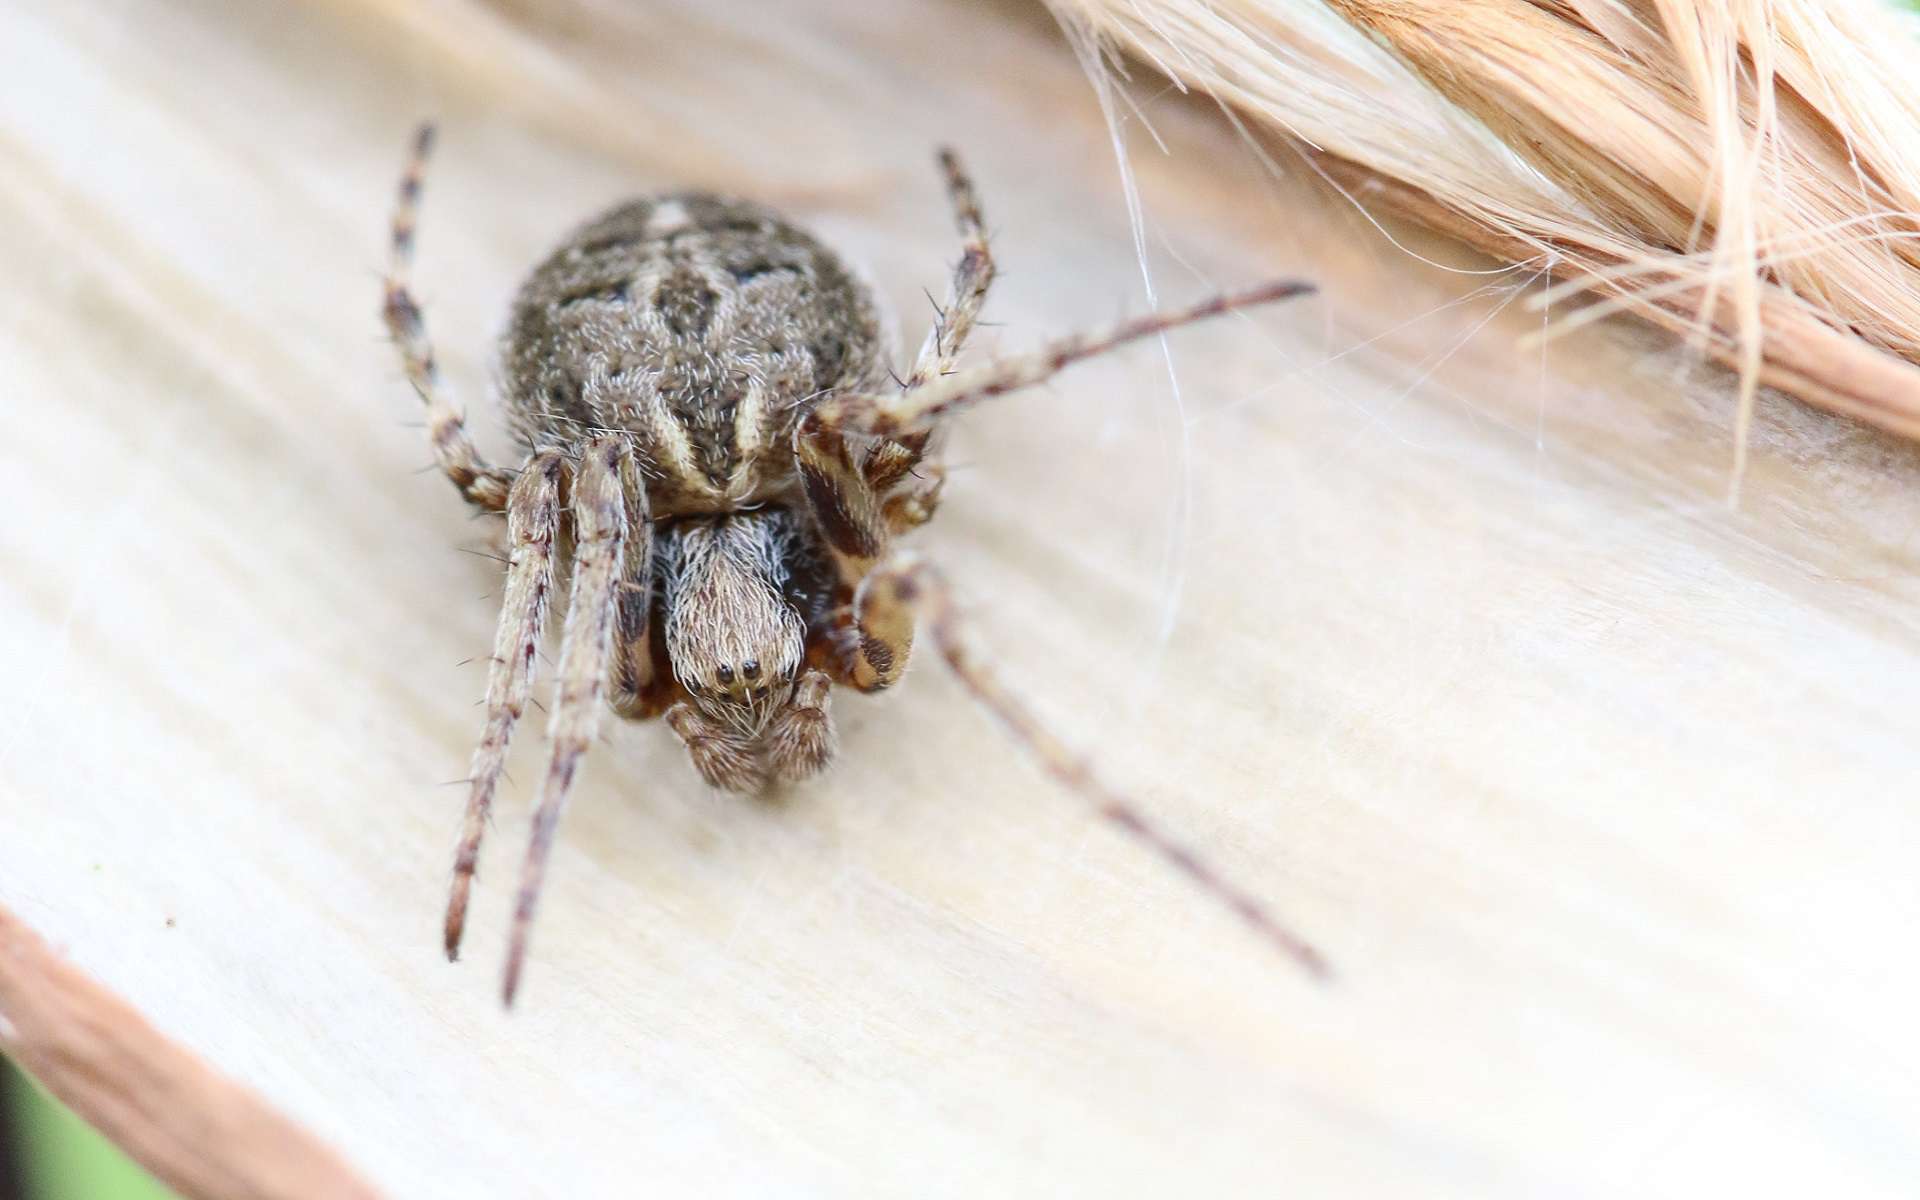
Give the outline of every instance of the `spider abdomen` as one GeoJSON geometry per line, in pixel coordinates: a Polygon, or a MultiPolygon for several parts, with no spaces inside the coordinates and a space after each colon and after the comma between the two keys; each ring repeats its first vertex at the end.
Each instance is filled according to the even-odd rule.
{"type": "Polygon", "coordinates": [[[793,476],[790,433],[808,402],[826,390],[870,387],[884,371],[884,346],[872,294],[830,249],[763,206],[696,192],[629,201],[579,228],[532,273],[517,294],[504,349],[505,399],[515,432],[530,449],[568,448],[607,430],[624,433],[633,441],[655,515],[724,511],[789,493],[793,476]]]}

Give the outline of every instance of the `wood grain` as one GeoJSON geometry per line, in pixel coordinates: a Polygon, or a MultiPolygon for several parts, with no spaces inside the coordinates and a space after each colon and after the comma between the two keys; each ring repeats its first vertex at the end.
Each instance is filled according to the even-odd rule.
{"type": "Polygon", "coordinates": [[[1524,278],[1400,229],[1398,247],[1291,158],[1276,179],[1209,109],[1135,86],[1156,137],[1125,120],[1160,303],[1283,274],[1320,279],[1321,298],[1185,332],[968,417],[943,511],[917,543],[946,566],[1006,675],[1132,793],[1327,952],[1339,982],[1317,987],[1046,783],[929,659],[887,698],[840,700],[845,761],[829,778],[758,806],[704,792],[663,728],[621,725],[591,757],[558,845],[519,1009],[499,1010],[495,974],[540,746],[527,738],[485,852],[466,962],[439,957],[437,926],[471,747],[498,572],[430,458],[376,315],[386,203],[414,121],[441,121],[420,230],[418,283],[442,357],[490,450],[505,450],[485,394],[491,341],[518,275],[572,223],[632,191],[717,186],[781,203],[868,267],[915,342],[954,253],[931,149],[949,141],[969,155],[1004,267],[980,350],[1016,349],[1147,306],[1105,123],[1071,51],[1036,6],[951,3],[161,3],[0,7],[0,389],[10,440],[0,481],[0,660],[8,664],[0,899],[191,1050],[277,1103],[396,1196],[758,1195],[1902,1196],[1920,1176],[1920,971],[1913,959],[1920,715],[1920,463],[1882,435],[1768,399],[1740,512],[1725,509],[1732,387],[1648,329],[1605,324],[1522,356],[1524,278]]]}

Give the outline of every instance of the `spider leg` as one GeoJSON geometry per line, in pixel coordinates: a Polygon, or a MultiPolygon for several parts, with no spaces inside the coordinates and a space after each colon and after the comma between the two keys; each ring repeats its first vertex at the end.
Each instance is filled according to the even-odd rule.
{"type": "Polygon", "coordinates": [[[896,396],[878,393],[836,393],[824,398],[810,414],[818,424],[832,429],[871,434],[897,440],[932,428],[943,418],[1004,393],[1041,383],[1068,365],[1112,350],[1126,343],[1233,310],[1311,293],[1314,286],[1301,281],[1279,280],[1239,293],[1218,295],[1183,309],[1137,317],[1099,333],[1075,335],[1059,339],[1028,355],[1013,357],[933,380],[896,396]]]}
{"type": "Polygon", "coordinates": [[[904,388],[909,391],[949,372],[973,328],[996,272],[984,226],[984,217],[971,179],[953,149],[942,148],[937,157],[948,189],[956,225],[963,244],[961,258],[955,267],[947,300],[922,347],[904,388]]]}
{"type": "Polygon", "coordinates": [[[618,583],[615,617],[614,654],[610,703],[619,716],[636,719],[658,715],[666,706],[673,689],[662,679],[656,663],[657,641],[653,621],[654,599],[654,537],[647,496],[632,455],[622,456],[620,483],[623,494],[628,536],[618,583]]]}
{"type": "Polygon", "coordinates": [[[1319,951],[1275,920],[1260,901],[1219,875],[1210,865],[1162,830],[1135,803],[1100,780],[1087,756],[1072,749],[1055,737],[969,648],[945,578],[929,561],[905,551],[878,567],[864,583],[874,614],[884,614],[889,624],[910,628],[915,614],[924,618],[938,651],[973,698],[994,714],[1015,740],[1023,745],[1058,783],[1092,803],[1099,816],[1149,848],[1209,895],[1226,905],[1276,949],[1317,978],[1327,978],[1330,970],[1319,951]]]}
{"type": "MultiPolygon", "coordinates": [[[[956,265],[947,296],[902,388],[907,392],[950,374],[985,300],[996,271],[984,226],[984,219],[973,183],[954,151],[943,147],[937,156],[948,189],[956,226],[963,244],[961,257],[956,265]]],[[[924,457],[931,431],[923,430],[877,444],[869,453],[863,468],[876,493],[884,495],[908,478],[924,457]]],[[[897,534],[928,519],[937,503],[942,474],[935,469],[887,500],[889,524],[897,534]]]]}
{"type": "Polygon", "coordinates": [[[911,605],[899,602],[895,589],[877,569],[859,580],[851,606],[833,614],[836,626],[832,634],[844,666],[844,682],[862,692],[871,693],[889,688],[904,672],[912,651],[916,616],[911,605]]]}
{"type": "Polygon", "coordinates": [[[572,580],[549,728],[551,756],[520,879],[503,982],[503,1001],[511,1006],[523,967],[528,937],[553,842],[581,761],[598,730],[613,659],[617,601],[627,538],[627,503],[622,481],[632,451],[622,439],[606,436],[587,445],[574,471],[570,501],[574,540],[572,580]]]}
{"type": "Polygon", "coordinates": [[[468,802],[458,847],[444,929],[444,944],[448,958],[457,960],[477,857],[512,734],[528,700],[551,594],[564,462],[557,453],[544,453],[533,457],[515,479],[506,501],[509,554],[503,605],[497,629],[486,692],[486,719],[482,738],[473,755],[468,802]]]}
{"type": "Polygon", "coordinates": [[[804,495],[844,582],[852,587],[886,551],[891,537],[879,497],[855,461],[852,448],[839,430],[828,427],[819,419],[817,409],[798,421],[793,436],[795,460],[804,495]]]}
{"type": "MultiPolygon", "coordinates": [[[[882,503],[883,518],[890,533],[897,537],[928,522],[937,510],[946,476],[943,464],[922,458],[912,469],[911,482],[898,483],[882,503]]],[[[880,447],[900,444],[882,440],[880,447]]]]}
{"type": "Polygon", "coordinates": [[[904,669],[911,648],[912,624],[910,614],[903,625],[891,613],[872,611],[869,574],[887,553],[892,535],[881,502],[853,459],[846,439],[836,430],[823,426],[811,412],[796,427],[794,438],[795,457],[803,491],[843,587],[852,593],[852,604],[833,613],[829,639],[835,650],[833,666],[840,681],[868,693],[889,687],[904,669]]]}
{"type": "Polygon", "coordinates": [[[461,408],[445,393],[420,308],[408,285],[424,166],[432,146],[434,126],[424,123],[416,132],[411,154],[400,184],[391,223],[390,265],[384,284],[383,321],[402,358],[406,376],[426,407],[428,432],[438,466],[467,500],[486,511],[499,512],[506,502],[511,476],[485,463],[467,431],[461,408]]]}

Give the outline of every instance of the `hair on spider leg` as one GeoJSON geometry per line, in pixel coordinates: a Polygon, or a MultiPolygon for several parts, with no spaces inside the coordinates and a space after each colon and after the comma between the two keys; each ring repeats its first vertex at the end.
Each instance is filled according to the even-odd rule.
{"type": "Polygon", "coordinates": [[[1331,979],[1331,968],[1321,951],[1275,919],[1266,904],[1227,878],[1192,849],[1147,816],[1144,808],[1102,780],[1087,753],[1070,749],[1001,682],[996,671],[975,654],[963,628],[963,617],[943,572],[930,561],[912,552],[901,552],[881,570],[890,581],[900,602],[921,609],[941,656],[968,692],[999,721],[1009,734],[1028,749],[1033,760],[1067,790],[1090,802],[1097,816],[1152,851],[1201,890],[1224,905],[1272,947],[1322,983],[1331,979]]]}
{"type": "Polygon", "coordinates": [[[436,464],[479,514],[504,517],[504,567],[499,613],[442,932],[444,953],[458,959],[481,844],[514,734],[527,707],[545,714],[549,749],[515,895],[500,995],[510,1006],[522,981],[544,877],[563,814],[609,708],[626,719],[663,718],[699,775],[717,789],[764,796],[821,772],[838,752],[830,708],[834,688],[881,692],[902,677],[920,625],[964,686],[1054,778],[1317,976],[1326,973],[1320,956],[1094,773],[1090,760],[1053,736],[965,645],[942,575],[895,542],[936,515],[948,470],[933,451],[934,434],[960,413],[1001,394],[1046,383],[1065,366],[1213,315],[1305,293],[1310,285],[1286,280],[1125,321],[961,371],[956,365],[998,271],[973,183],[951,150],[938,157],[963,251],[933,325],[904,377],[896,370],[872,292],[819,241],[763,206],[693,192],[635,199],[603,213],[568,236],[519,288],[504,341],[500,390],[521,460],[503,469],[482,458],[443,379],[408,279],[430,128],[414,139],[392,217],[382,314],[424,415],[436,464]],[[551,615],[561,627],[557,659],[541,653],[551,615]],[[550,706],[533,694],[540,674],[552,676],[550,706]],[[598,370],[615,357],[637,369],[598,370]]]}

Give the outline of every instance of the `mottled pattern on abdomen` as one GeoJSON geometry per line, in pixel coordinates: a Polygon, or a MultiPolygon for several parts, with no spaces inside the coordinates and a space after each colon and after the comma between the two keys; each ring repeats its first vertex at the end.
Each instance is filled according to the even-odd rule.
{"type": "Polygon", "coordinates": [[[534,272],[517,296],[504,350],[506,400],[516,435],[532,449],[571,446],[597,430],[624,431],[634,439],[656,517],[678,512],[719,511],[779,495],[790,485],[789,436],[804,406],[823,390],[874,387],[886,371],[875,305],[867,289],[833,253],[805,233],[759,205],[694,193],[638,200],[621,205],[575,232],[534,272]]]}

